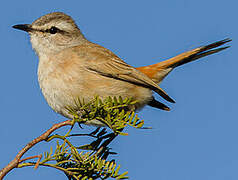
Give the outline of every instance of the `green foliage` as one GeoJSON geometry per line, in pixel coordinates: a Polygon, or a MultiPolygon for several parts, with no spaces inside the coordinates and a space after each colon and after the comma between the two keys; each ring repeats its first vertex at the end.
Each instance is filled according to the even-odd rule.
{"type": "MultiPolygon", "coordinates": [[[[106,160],[110,154],[117,154],[109,151],[111,150],[107,146],[111,141],[113,137],[117,137],[112,133],[107,133],[104,128],[100,132],[98,128],[97,130],[89,134],[81,134],[76,136],[87,135],[96,138],[91,144],[78,147],[74,146],[67,138],[74,136],[75,134],[69,135],[68,132],[65,136],[55,135],[50,136],[47,141],[50,141],[54,139],[60,139],[64,141],[61,145],[57,140],[57,145],[55,150],[51,147],[49,152],[45,152],[42,159],[38,165],[43,166],[51,167],[62,171],[65,173],[69,180],[83,180],[106,179],[110,178],[119,179],[128,179],[127,174],[129,172],[119,173],[120,165],[116,165],[115,160],[110,161],[106,160]]],[[[18,168],[29,166],[33,166],[37,164],[36,162],[23,162],[18,165],[18,168]]]]}
{"type": "Polygon", "coordinates": [[[101,179],[105,179],[111,177],[111,178],[120,179],[125,179],[128,177],[124,176],[128,173],[126,172],[119,174],[120,164],[118,167],[114,161],[107,161],[104,159],[100,158],[96,155],[89,152],[86,152],[82,151],[79,153],[75,147],[72,147],[66,146],[66,142],[65,142],[61,145],[60,146],[57,142],[57,147],[54,153],[52,149],[44,154],[44,159],[40,162],[43,164],[52,161],[56,161],[57,163],[53,166],[57,166],[61,168],[64,168],[66,173],[73,179],[95,179],[100,177],[101,179]]]}
{"type": "Polygon", "coordinates": [[[99,128],[89,134],[70,134],[73,127],[64,135],[55,134],[48,137],[46,141],[52,141],[53,139],[64,140],[61,145],[57,140],[57,145],[55,149],[51,148],[49,152],[45,152],[41,161],[37,162],[21,162],[17,167],[34,166],[34,165],[45,166],[55,168],[64,172],[69,180],[83,180],[106,179],[110,178],[119,179],[128,179],[127,174],[129,172],[119,173],[120,165],[116,164],[115,160],[107,160],[109,155],[116,154],[115,152],[111,152],[111,150],[108,146],[117,135],[127,135],[121,131],[127,126],[131,126],[137,128],[142,128],[144,121],[139,119],[136,114],[132,110],[136,102],[129,98],[123,99],[121,97],[117,98],[108,97],[103,100],[96,96],[95,99],[88,103],[82,102],[78,99],[75,103],[77,108],[66,107],[70,114],[74,116],[73,123],[83,123],[94,120],[99,120],[111,129],[114,133],[107,133],[106,128],[101,129],[99,128]],[[87,136],[95,139],[91,143],[82,145],[77,147],[77,146],[71,143],[70,138],[77,136],[87,136]]]}
{"type": "Polygon", "coordinates": [[[95,97],[92,101],[88,103],[84,103],[84,101],[80,101],[78,98],[75,102],[76,108],[68,107],[67,108],[68,112],[72,115],[73,115],[75,121],[82,123],[88,122],[93,120],[97,120],[101,122],[107,126],[111,129],[112,129],[115,134],[126,135],[128,134],[121,132],[127,125],[137,128],[141,128],[144,124],[144,120],[140,120],[133,110],[134,105],[138,102],[131,99],[132,98],[128,98],[122,99],[120,96],[119,98],[113,97],[109,97],[102,100],[101,98],[97,97],[95,97]]]}

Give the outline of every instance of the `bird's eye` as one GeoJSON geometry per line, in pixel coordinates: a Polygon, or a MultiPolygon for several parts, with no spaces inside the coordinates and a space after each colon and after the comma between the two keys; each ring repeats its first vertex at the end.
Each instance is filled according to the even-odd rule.
{"type": "Polygon", "coordinates": [[[48,32],[52,34],[57,34],[55,33],[59,32],[59,29],[53,26],[49,29],[45,31],[48,32]]]}

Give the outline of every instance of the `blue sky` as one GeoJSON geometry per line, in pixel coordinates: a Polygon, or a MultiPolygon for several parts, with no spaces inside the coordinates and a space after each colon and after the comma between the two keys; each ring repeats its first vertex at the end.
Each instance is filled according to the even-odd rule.
{"type": "MultiPolygon", "coordinates": [[[[131,179],[142,180],[146,179],[177,180],[234,180],[238,179],[238,146],[237,141],[238,133],[237,129],[238,125],[237,110],[238,101],[237,68],[238,64],[237,55],[237,9],[238,3],[234,0],[221,1],[211,0],[202,0],[198,1],[190,0],[161,1],[151,0],[144,1],[132,0],[111,1],[107,0],[93,1],[58,1],[54,0],[48,1],[9,1],[1,2],[0,11],[1,22],[0,27],[1,41],[0,82],[2,83],[0,97],[1,120],[0,133],[1,140],[0,157],[0,169],[14,158],[18,150],[33,138],[39,135],[53,124],[65,119],[51,110],[41,94],[37,80],[37,67],[38,59],[31,47],[27,34],[10,28],[13,24],[30,23],[40,16],[53,11],[62,11],[72,16],[88,39],[100,44],[114,52],[129,64],[137,67],[152,64],[196,47],[229,37],[234,40],[230,43],[232,47],[215,55],[209,56],[198,61],[178,68],[167,77],[161,85],[166,90],[168,94],[176,100],[176,104],[169,104],[172,109],[169,113],[148,107],[144,108],[139,114],[141,118],[145,119],[147,126],[152,126],[153,130],[136,130],[131,128],[127,129],[129,136],[119,138],[111,144],[112,149],[120,154],[115,157],[122,166],[122,171],[128,170],[131,179]]],[[[9,180],[18,179],[66,179],[63,174],[48,168],[40,168],[36,170],[28,168],[14,170],[5,178],[9,180]]],[[[41,143],[31,150],[28,155],[35,155],[50,149],[47,143],[41,143]]],[[[85,127],[85,129],[94,129],[85,127]]]]}

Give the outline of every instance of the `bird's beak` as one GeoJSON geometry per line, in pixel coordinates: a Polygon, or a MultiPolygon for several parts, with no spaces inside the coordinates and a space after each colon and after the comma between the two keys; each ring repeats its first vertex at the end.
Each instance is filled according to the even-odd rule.
{"type": "Polygon", "coordinates": [[[18,24],[20,25],[16,25],[12,26],[13,28],[21,30],[28,32],[32,31],[33,29],[31,25],[29,24],[18,24]]]}

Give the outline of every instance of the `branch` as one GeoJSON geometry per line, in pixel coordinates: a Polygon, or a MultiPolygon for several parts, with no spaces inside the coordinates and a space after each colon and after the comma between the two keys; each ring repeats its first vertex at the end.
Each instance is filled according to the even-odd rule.
{"type": "Polygon", "coordinates": [[[73,115],[73,120],[68,120],[54,125],[44,133],[30,142],[22,149],[18,153],[14,159],[5,167],[0,172],[0,180],[2,180],[12,169],[27,166],[35,165],[35,169],[40,165],[46,165],[46,164],[46,162],[53,161],[57,164],[47,164],[50,167],[55,167],[55,168],[63,171],[69,179],[93,179],[98,178],[105,179],[109,178],[124,179],[129,178],[125,176],[127,173],[118,174],[120,166],[115,163],[115,161],[108,161],[107,159],[109,155],[117,153],[111,152],[108,146],[118,135],[128,135],[122,132],[127,125],[137,128],[142,128],[144,121],[137,117],[134,111],[130,111],[130,107],[133,107],[136,102],[129,98],[122,99],[121,97],[109,97],[103,100],[96,96],[93,100],[88,103],[81,102],[80,100],[76,101],[76,109],[69,107],[66,108],[69,114],[73,115]],[[70,134],[75,123],[83,123],[87,121],[89,123],[95,120],[97,120],[108,126],[114,133],[107,133],[105,128],[101,130],[97,129],[89,134],[70,134]],[[49,152],[44,152],[44,158],[41,162],[42,155],[37,155],[23,158],[23,155],[35,145],[42,141],[50,142],[53,139],[60,139],[65,142],[61,145],[57,142],[57,146],[54,153],[52,147],[49,152]],[[67,139],[74,136],[87,136],[95,138],[90,144],[82,145],[78,147],[75,146],[67,139]],[[52,136],[52,132],[64,126],[71,126],[71,128],[64,136],[56,134],[52,136]],[[23,162],[35,158],[39,158],[35,163],[21,163],[23,162]],[[80,149],[81,152],[77,151],[80,149]]]}
{"type": "Polygon", "coordinates": [[[14,159],[5,167],[0,171],[0,180],[2,180],[6,174],[10,172],[12,169],[16,168],[21,161],[22,161],[21,159],[24,154],[36,144],[42,141],[43,141],[47,140],[49,135],[56,130],[64,126],[71,126],[73,125],[73,121],[71,120],[67,120],[60,123],[54,125],[44,133],[38,137],[34,139],[30,142],[20,151],[18,153],[14,159]]]}

